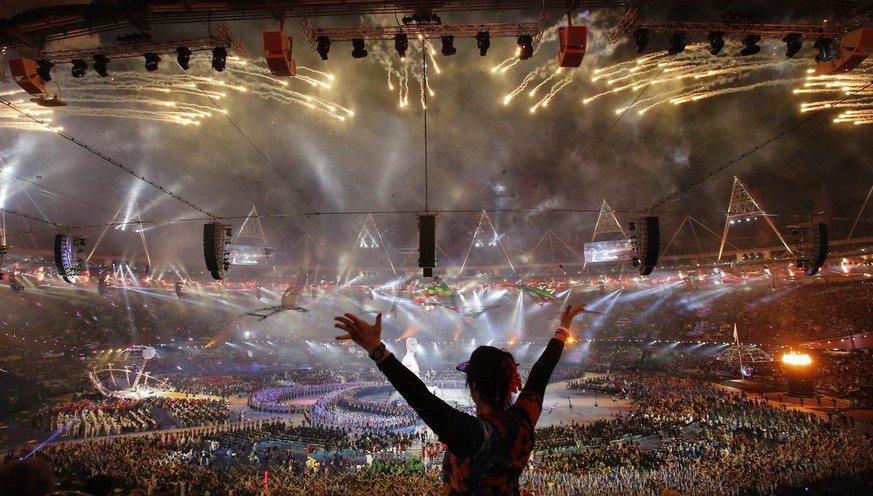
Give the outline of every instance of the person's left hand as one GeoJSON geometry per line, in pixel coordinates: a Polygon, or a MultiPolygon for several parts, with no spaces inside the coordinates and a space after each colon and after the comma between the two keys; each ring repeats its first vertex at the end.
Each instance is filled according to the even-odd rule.
{"type": "Polygon", "coordinates": [[[359,345],[369,354],[381,344],[381,325],[382,313],[377,314],[375,323],[371,325],[350,313],[346,313],[333,319],[337,322],[334,327],[346,331],[346,334],[334,337],[338,340],[345,340],[350,339],[354,342],[359,345]]]}

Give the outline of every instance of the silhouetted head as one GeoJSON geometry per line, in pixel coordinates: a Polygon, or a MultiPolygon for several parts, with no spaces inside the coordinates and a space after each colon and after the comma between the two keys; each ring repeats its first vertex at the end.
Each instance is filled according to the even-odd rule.
{"type": "Polygon", "coordinates": [[[457,368],[467,374],[467,384],[477,404],[484,403],[498,410],[502,410],[508,406],[513,394],[521,389],[521,383],[513,356],[507,351],[490,346],[479,346],[472,354],[469,361],[460,364],[457,368]]]}
{"type": "Polygon", "coordinates": [[[42,496],[51,492],[54,486],[55,480],[51,466],[45,461],[33,458],[27,458],[26,460],[14,461],[0,466],[0,494],[22,496],[42,496]]]}

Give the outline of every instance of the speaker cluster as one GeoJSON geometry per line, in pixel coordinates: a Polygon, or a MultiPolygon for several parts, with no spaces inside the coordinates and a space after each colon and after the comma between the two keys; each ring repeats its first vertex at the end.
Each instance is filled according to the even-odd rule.
{"type": "Polygon", "coordinates": [[[633,255],[631,259],[632,264],[639,269],[640,275],[647,275],[651,274],[657,264],[660,248],[660,242],[659,219],[655,216],[647,216],[629,223],[629,237],[633,251],[633,255]]]}
{"type": "Polygon", "coordinates": [[[59,273],[65,281],[72,284],[75,280],[75,277],[83,273],[83,267],[81,263],[78,259],[78,255],[85,242],[85,238],[81,236],[77,236],[69,234],[57,234],[55,238],[54,251],[56,267],[59,273]]]}
{"type": "Polygon", "coordinates": [[[791,231],[794,246],[795,264],[798,269],[804,269],[805,274],[809,276],[815,275],[824,264],[826,260],[829,248],[828,228],[826,223],[812,223],[806,224],[788,226],[791,231]]]}
{"type": "Polygon", "coordinates": [[[216,222],[204,224],[203,237],[204,256],[207,269],[215,280],[220,280],[224,278],[225,273],[230,267],[229,252],[226,247],[230,243],[233,232],[233,226],[228,224],[223,224],[216,222]]]}
{"type": "Polygon", "coordinates": [[[436,266],[435,218],[437,214],[429,213],[418,213],[419,240],[419,267],[423,269],[423,277],[433,277],[433,270],[436,266]]]}

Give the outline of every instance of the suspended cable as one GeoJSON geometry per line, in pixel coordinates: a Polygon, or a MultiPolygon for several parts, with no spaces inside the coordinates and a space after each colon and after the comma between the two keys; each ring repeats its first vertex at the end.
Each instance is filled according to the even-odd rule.
{"type": "Polygon", "coordinates": [[[158,184],[133,170],[65,132],[64,131],[50,126],[45,122],[25,112],[12,103],[0,98],[0,102],[13,110],[42,125],[51,130],[55,133],[80,147],[123,170],[129,174],[139,179],[156,188],[165,194],[181,202],[211,218],[216,218],[216,216],[193,203],[170,191],[158,184]]]}
{"type": "Polygon", "coordinates": [[[422,60],[423,92],[423,111],[424,133],[424,168],[425,190],[425,212],[429,212],[429,198],[428,169],[428,138],[427,115],[427,97],[428,93],[427,74],[427,54],[424,37],[421,39],[422,51],[422,60]]]}
{"type": "MultiPolygon", "coordinates": [[[[39,190],[61,196],[77,201],[94,208],[107,212],[112,213],[112,210],[103,207],[87,201],[48,187],[40,185],[36,182],[0,169],[0,173],[2,173],[20,181],[31,184],[39,190]]],[[[2,160],[0,160],[0,164],[2,164],[2,160]]]]}
{"type": "Polygon", "coordinates": [[[0,207],[0,211],[2,211],[14,215],[43,223],[67,230],[71,228],[66,225],[54,222],[53,222],[26,214],[13,210],[2,207],[0,207]]]}
{"type": "Polygon", "coordinates": [[[606,137],[624,116],[637,102],[642,96],[660,76],[671,62],[675,59],[676,55],[674,54],[663,66],[659,72],[648,82],[640,93],[636,97],[630,105],[626,106],[619,116],[615,120],[604,132],[573,168],[573,172],[584,163],[584,162],[606,137]]]}
{"type": "Polygon", "coordinates": [[[207,92],[200,87],[200,85],[195,83],[198,89],[206,96],[216,109],[221,111],[229,122],[250,145],[289,187],[291,187],[313,212],[315,208],[303,194],[303,190],[293,185],[290,181],[275,165],[265,154],[246,134],[215,101],[207,92]]]}

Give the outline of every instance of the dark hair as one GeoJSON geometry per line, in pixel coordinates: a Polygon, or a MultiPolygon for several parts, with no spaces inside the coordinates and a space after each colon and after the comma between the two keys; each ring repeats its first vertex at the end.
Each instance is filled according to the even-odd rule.
{"type": "Polygon", "coordinates": [[[491,346],[479,346],[472,354],[466,368],[468,388],[475,382],[479,394],[480,400],[494,407],[505,408],[508,404],[512,394],[516,388],[510,388],[517,376],[515,361],[511,353],[491,346]]]}
{"type": "Polygon", "coordinates": [[[83,490],[84,492],[98,496],[109,496],[115,488],[115,485],[113,477],[107,474],[98,474],[91,477],[87,480],[83,490]]]}
{"type": "Polygon", "coordinates": [[[4,465],[0,469],[0,493],[19,496],[42,496],[48,494],[53,488],[55,481],[51,466],[44,460],[32,458],[28,458],[22,461],[13,461],[4,465]]]}

